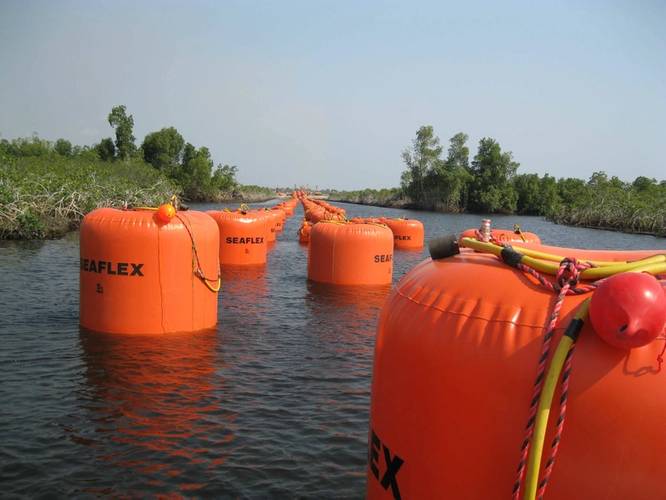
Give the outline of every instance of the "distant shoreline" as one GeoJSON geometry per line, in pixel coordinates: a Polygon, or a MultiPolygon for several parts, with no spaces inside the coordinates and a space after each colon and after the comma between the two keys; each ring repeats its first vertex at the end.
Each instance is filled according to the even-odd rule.
{"type": "MultiPolygon", "coordinates": [[[[329,201],[353,204],[363,206],[372,206],[386,208],[391,208],[420,211],[434,213],[446,213],[454,215],[471,214],[470,212],[448,212],[444,210],[429,209],[422,207],[417,204],[403,200],[397,200],[389,202],[371,202],[355,201],[344,199],[329,198],[329,201]]],[[[666,235],[661,235],[655,232],[649,232],[633,230],[629,228],[618,228],[610,226],[566,223],[546,217],[537,215],[526,215],[533,217],[539,217],[559,225],[571,227],[578,227],[588,229],[595,229],[635,235],[640,235],[651,236],[657,238],[666,238],[666,235]]],[[[516,214],[501,214],[504,215],[518,215],[516,214]]]]}

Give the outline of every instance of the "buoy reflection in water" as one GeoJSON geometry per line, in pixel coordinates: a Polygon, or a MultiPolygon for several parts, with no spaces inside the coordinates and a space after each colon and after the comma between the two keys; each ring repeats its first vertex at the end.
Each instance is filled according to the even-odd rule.
{"type": "MultiPolygon", "coordinates": [[[[206,477],[206,471],[225,463],[227,446],[234,438],[234,414],[225,410],[219,396],[224,380],[216,374],[224,363],[217,353],[217,335],[215,329],[192,333],[161,335],[120,335],[93,333],[81,329],[80,338],[85,366],[86,389],[82,392],[94,429],[87,427],[87,437],[77,428],[68,429],[72,441],[89,443],[97,451],[100,462],[107,463],[109,467],[127,469],[127,473],[139,473],[145,477],[138,483],[152,492],[173,493],[193,492],[205,486],[191,480],[206,477]],[[175,484],[174,478],[183,478],[175,484]]],[[[108,491],[114,484],[103,485],[97,481],[93,490],[108,491]]],[[[118,473],[108,475],[117,479],[118,473]]]]}
{"type": "Polygon", "coordinates": [[[331,336],[331,331],[327,333],[327,340],[341,343],[341,348],[347,345],[356,349],[362,346],[372,352],[377,317],[391,289],[391,285],[367,286],[343,286],[307,281],[307,287],[306,304],[309,310],[309,317],[320,318],[320,321],[334,321],[339,326],[337,335],[331,336]],[[357,339],[349,338],[342,338],[350,335],[368,337],[368,343],[359,343],[357,339]]]}

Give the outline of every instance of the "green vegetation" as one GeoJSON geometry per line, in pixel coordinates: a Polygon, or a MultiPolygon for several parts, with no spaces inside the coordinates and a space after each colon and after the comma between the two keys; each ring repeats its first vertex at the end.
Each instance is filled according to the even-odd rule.
{"type": "Polygon", "coordinates": [[[480,139],[477,153],[470,163],[466,134],[459,133],[451,138],[446,158],[442,158],[443,148],[432,126],[423,126],[418,130],[410,148],[405,149],[402,156],[407,169],[401,174],[401,188],[344,192],[331,192],[331,199],[383,206],[407,207],[450,212],[495,213],[535,215],[543,216],[555,222],[564,224],[666,236],[666,182],[639,176],[633,183],[624,182],[616,177],[609,178],[604,172],[595,172],[588,181],[574,178],[557,179],[547,174],[542,177],[536,174],[518,174],[519,163],[492,138],[480,139]]]}
{"type": "Polygon", "coordinates": [[[387,207],[404,208],[409,206],[410,200],[406,198],[401,188],[397,188],[385,189],[387,188],[378,190],[372,189],[367,189],[356,191],[339,191],[333,190],[329,191],[329,199],[367,205],[380,206],[387,207]]]}
{"type": "Polygon", "coordinates": [[[57,155],[9,158],[0,153],[0,239],[31,239],[55,237],[77,227],[84,214],[100,206],[112,206],[116,207],[146,205],[155,206],[165,201],[178,189],[171,181],[140,160],[132,160],[118,164],[103,161],[83,155],[73,158],[57,155]]]}
{"type": "Polygon", "coordinates": [[[121,105],[113,107],[111,112],[108,116],[109,125],[115,129],[116,138],[115,145],[116,153],[118,158],[124,161],[129,160],[132,155],[136,152],[136,147],[134,143],[135,139],[133,132],[134,120],[132,115],[127,115],[125,106],[121,105]]]}
{"type": "Polygon", "coordinates": [[[214,165],[209,149],[205,147],[197,147],[186,141],[174,127],[165,128],[147,135],[140,147],[136,147],[133,133],[134,119],[123,106],[114,106],[108,117],[109,125],[115,129],[115,140],[106,138],[91,146],[77,146],[65,139],[49,142],[38,137],[0,140],[0,239],[26,239],[55,237],[77,227],[85,213],[102,206],[155,206],[169,199],[171,195],[177,194],[189,201],[260,201],[275,197],[275,192],[267,188],[240,185],[236,179],[238,168],[232,165],[214,165]]]}
{"type": "Polygon", "coordinates": [[[547,217],[555,222],[564,224],[650,234],[666,237],[666,181],[657,182],[654,178],[638,177],[631,183],[626,183],[615,177],[608,178],[604,172],[595,172],[587,183],[577,184],[578,179],[562,179],[557,182],[560,203],[546,213],[547,217]]]}

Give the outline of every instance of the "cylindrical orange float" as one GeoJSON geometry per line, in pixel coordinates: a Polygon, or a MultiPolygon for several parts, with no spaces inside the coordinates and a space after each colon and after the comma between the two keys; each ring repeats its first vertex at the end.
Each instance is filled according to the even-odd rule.
{"type": "Polygon", "coordinates": [[[217,223],[220,234],[219,260],[221,265],[258,265],[265,264],[267,259],[268,228],[267,219],[257,212],[239,211],[209,211],[208,213],[217,223]]]}
{"type": "Polygon", "coordinates": [[[308,278],[314,281],[343,285],[375,285],[391,283],[393,266],[393,236],[388,226],[373,224],[358,224],[321,221],[313,226],[310,235],[308,263],[308,278]]]}
{"type": "Polygon", "coordinates": [[[266,219],[268,227],[267,237],[268,244],[276,241],[278,233],[280,232],[282,226],[281,215],[278,211],[267,209],[263,209],[258,212],[266,219]]]}
{"type": "MultiPolygon", "coordinates": [[[[412,498],[464,498],[497,499],[511,498],[545,331],[556,296],[532,278],[491,255],[463,249],[460,254],[436,261],[427,259],[402,278],[385,305],[379,319],[373,368],[366,496],[371,499],[412,498]]],[[[657,359],[665,343],[664,335],[648,345],[627,351],[618,349],[600,339],[587,320],[579,336],[569,380],[566,425],[545,499],[601,498],[623,500],[629,498],[663,498],[664,492],[662,473],[666,446],[664,423],[666,419],[666,371],[659,370],[657,359]]],[[[665,251],[620,252],[576,250],[525,244],[530,249],[578,258],[606,261],[634,260],[665,251]]],[[[552,343],[559,343],[564,329],[587,294],[566,296],[552,343]]],[[[556,391],[545,438],[546,444],[541,473],[554,438],[560,395],[556,391]]]]}
{"type": "Polygon", "coordinates": [[[89,213],[83,219],[80,232],[80,323],[82,327],[96,331],[116,333],[163,333],[195,331],[215,326],[217,319],[217,290],[219,286],[219,234],[216,222],[205,213],[193,211],[180,211],[168,222],[159,222],[160,212],[145,210],[122,210],[103,208],[89,213]]]}
{"type": "Polygon", "coordinates": [[[272,207],[270,211],[277,215],[275,217],[276,225],[276,229],[277,233],[282,232],[284,228],[284,224],[286,220],[286,214],[285,210],[279,207],[272,207]]]}
{"type": "Polygon", "coordinates": [[[419,220],[402,218],[384,218],[380,220],[387,225],[393,231],[395,248],[409,250],[418,250],[423,248],[424,242],[424,226],[419,220]]]}

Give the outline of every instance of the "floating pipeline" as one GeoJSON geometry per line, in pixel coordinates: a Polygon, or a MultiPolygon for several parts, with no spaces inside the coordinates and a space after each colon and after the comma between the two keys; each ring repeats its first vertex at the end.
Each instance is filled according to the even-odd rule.
{"type": "Polygon", "coordinates": [[[306,220],[313,223],[323,220],[333,220],[344,221],[346,213],[344,209],[335,206],[328,203],[323,200],[311,200],[306,197],[302,197],[301,202],[303,206],[306,220]]]}
{"type": "Polygon", "coordinates": [[[666,250],[655,256],[653,251],[610,252],[551,247],[525,242],[513,247],[451,236],[431,243],[432,258],[422,262],[401,279],[384,306],[379,319],[375,346],[368,445],[367,497],[371,499],[396,498],[539,498],[562,499],[585,498],[663,498],[663,458],[666,454],[663,424],[666,419],[666,370],[661,369],[665,344],[666,300],[663,280],[666,276],[666,250]],[[614,281],[629,273],[640,273],[641,280],[614,281]],[[587,320],[588,298],[594,305],[587,320]],[[619,293],[634,286],[624,297],[619,293]]]}
{"type": "Polygon", "coordinates": [[[82,221],[80,236],[80,325],[92,331],[116,333],[152,333],[190,332],[213,327],[217,322],[217,291],[219,287],[219,230],[214,220],[203,212],[167,210],[123,210],[102,207],[87,214],[82,221]]]}

